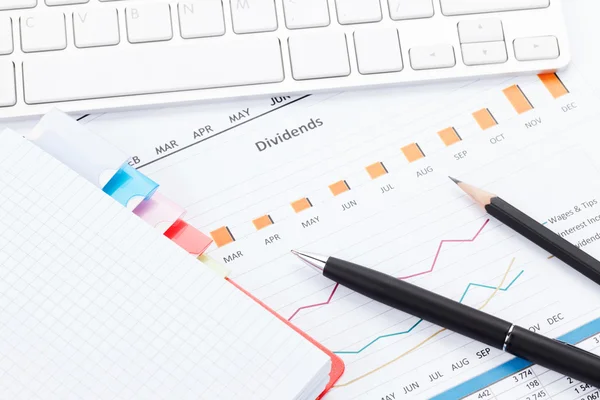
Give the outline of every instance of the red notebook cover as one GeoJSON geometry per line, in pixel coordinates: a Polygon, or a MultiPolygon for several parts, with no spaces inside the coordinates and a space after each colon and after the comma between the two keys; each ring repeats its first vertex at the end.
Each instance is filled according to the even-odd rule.
{"type": "Polygon", "coordinates": [[[324,391],[317,399],[321,399],[335,384],[344,372],[345,366],[341,358],[337,356],[318,342],[287,320],[239,285],[227,277],[226,279],[238,289],[251,298],[291,328],[293,329],[309,341],[328,355],[332,361],[332,368],[329,374],[330,380],[324,391]]]}

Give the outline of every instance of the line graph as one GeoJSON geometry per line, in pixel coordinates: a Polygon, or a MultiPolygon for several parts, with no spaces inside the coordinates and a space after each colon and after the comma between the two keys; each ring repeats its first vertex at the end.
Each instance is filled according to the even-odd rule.
{"type": "Polygon", "coordinates": [[[487,219],[471,239],[445,239],[440,241],[431,266],[428,270],[405,276],[399,277],[397,278],[401,280],[404,280],[428,274],[434,270],[442,250],[444,244],[449,243],[470,243],[475,241],[481,233],[490,220],[487,219]]]}
{"type": "MultiPolygon", "coordinates": [[[[370,342],[358,350],[352,351],[334,351],[335,354],[339,354],[354,355],[359,354],[380,340],[391,337],[399,336],[408,334],[412,332],[416,327],[424,321],[423,319],[419,319],[417,322],[408,329],[404,331],[392,333],[384,335],[379,336],[374,339],[370,342]]],[[[478,287],[488,289],[494,289],[505,292],[509,290],[524,272],[523,269],[507,286],[503,288],[499,288],[495,286],[492,286],[474,283],[469,283],[462,296],[459,301],[461,304],[471,288],[478,287]]]]}
{"type": "Polygon", "coordinates": [[[408,329],[404,331],[391,333],[390,334],[382,335],[377,337],[367,344],[358,350],[354,351],[334,351],[335,354],[339,354],[354,355],[359,354],[380,340],[386,338],[404,335],[410,333],[425,320],[420,319],[408,329]]]}
{"type": "MultiPolygon", "coordinates": [[[[428,270],[405,276],[397,277],[401,280],[405,280],[433,272],[435,268],[444,245],[447,243],[470,243],[475,241],[479,236],[490,220],[486,219],[482,225],[471,239],[444,239],[440,241],[430,268],[428,270]]],[[[293,314],[287,319],[290,321],[299,313],[303,310],[323,306],[330,304],[340,284],[336,283],[333,287],[331,292],[327,300],[323,302],[302,306],[295,310],[293,314]]],[[[419,324],[416,324],[412,329],[419,324]]]]}
{"type": "MultiPolygon", "coordinates": [[[[478,287],[488,289],[495,289],[498,287],[474,283],[469,283],[464,293],[459,301],[461,304],[472,286],[473,287],[478,287]]],[[[511,287],[519,278],[524,272],[524,270],[522,270],[506,287],[498,289],[499,291],[503,291],[504,292],[508,291],[511,287]]]]}
{"type": "Polygon", "coordinates": [[[301,311],[307,309],[326,305],[330,303],[339,286],[339,283],[336,283],[333,288],[327,300],[324,302],[313,304],[303,306],[298,308],[288,319],[288,321],[290,321],[301,311]]]}
{"type": "MultiPolygon", "coordinates": [[[[363,379],[393,364],[401,359],[417,350],[445,331],[447,329],[443,328],[435,332],[413,347],[409,349],[395,358],[361,375],[346,382],[337,384],[332,388],[339,388],[346,387],[363,379]]],[[[512,258],[501,281],[490,296],[487,299],[478,309],[483,310],[491,301],[495,297],[499,291],[507,291],[523,273],[523,271],[509,284],[505,290],[502,289],[508,275],[516,259],[512,258]]]]}

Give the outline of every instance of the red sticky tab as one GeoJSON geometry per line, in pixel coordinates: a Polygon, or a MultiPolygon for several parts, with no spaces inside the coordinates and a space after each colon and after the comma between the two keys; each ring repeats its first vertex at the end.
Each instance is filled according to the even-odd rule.
{"type": "Polygon", "coordinates": [[[198,256],[204,253],[213,241],[197,229],[180,219],[179,219],[163,234],[167,237],[194,256],[198,256]]]}

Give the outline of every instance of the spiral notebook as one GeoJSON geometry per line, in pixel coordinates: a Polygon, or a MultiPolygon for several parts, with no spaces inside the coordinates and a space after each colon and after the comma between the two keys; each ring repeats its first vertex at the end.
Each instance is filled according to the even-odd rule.
{"type": "Polygon", "coordinates": [[[344,368],[341,360],[284,321],[234,284],[215,273],[107,195],[35,145],[10,130],[0,133],[0,359],[0,392],[7,398],[61,398],[276,399],[315,399],[338,378],[344,368]]]}

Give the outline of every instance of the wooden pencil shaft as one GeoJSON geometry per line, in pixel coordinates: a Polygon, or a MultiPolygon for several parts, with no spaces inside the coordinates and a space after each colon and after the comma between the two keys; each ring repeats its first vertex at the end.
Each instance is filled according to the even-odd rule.
{"type": "Polygon", "coordinates": [[[538,222],[499,197],[493,197],[490,204],[485,206],[486,211],[491,215],[523,236],[550,253],[593,281],[600,285],[600,262],[596,259],[550,230],[538,222]]]}

